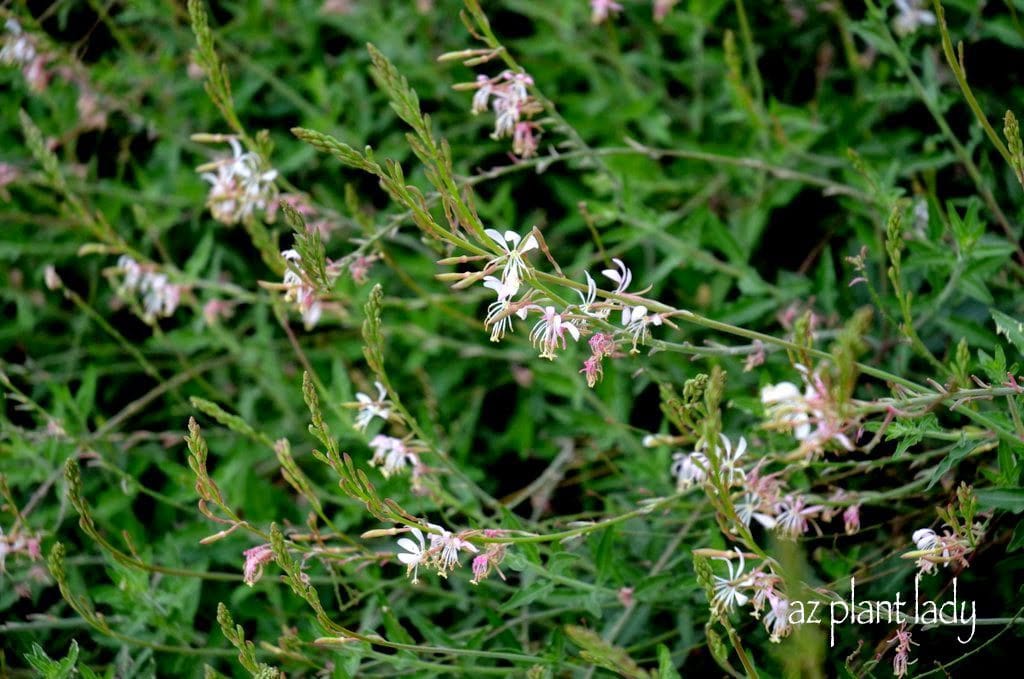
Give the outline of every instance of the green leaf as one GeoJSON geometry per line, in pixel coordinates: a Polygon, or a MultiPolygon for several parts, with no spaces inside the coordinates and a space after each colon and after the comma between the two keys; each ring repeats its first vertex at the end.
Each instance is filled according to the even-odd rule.
{"type": "Polygon", "coordinates": [[[990,312],[996,324],[997,333],[1005,335],[1010,342],[1014,345],[1021,354],[1024,354],[1024,324],[997,310],[993,309],[990,312]]]}
{"type": "Polygon", "coordinates": [[[988,488],[984,489],[976,490],[977,499],[980,507],[984,509],[997,509],[1009,511],[1016,514],[1024,511],[1024,488],[988,488]]]}

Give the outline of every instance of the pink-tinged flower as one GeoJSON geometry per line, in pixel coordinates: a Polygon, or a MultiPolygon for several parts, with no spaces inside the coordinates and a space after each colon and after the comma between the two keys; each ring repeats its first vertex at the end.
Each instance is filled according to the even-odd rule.
{"type": "Polygon", "coordinates": [[[502,265],[502,271],[500,279],[502,285],[501,290],[497,290],[500,301],[504,297],[509,299],[517,294],[522,281],[530,275],[530,270],[525,260],[525,254],[539,248],[539,244],[535,235],[531,232],[525,239],[510,229],[502,233],[493,229],[486,229],[485,232],[500,249],[503,253],[488,262],[487,267],[502,265]]]}
{"type": "Polygon", "coordinates": [[[584,361],[583,367],[579,372],[586,376],[588,387],[593,388],[599,382],[603,375],[603,369],[600,357],[593,355],[584,361]]]}
{"type": "Polygon", "coordinates": [[[844,526],[846,534],[851,535],[857,533],[860,529],[860,504],[847,507],[843,513],[844,526]]]}
{"type": "Polygon", "coordinates": [[[679,0],[653,0],[653,5],[652,12],[654,20],[659,23],[664,20],[668,13],[677,2],[679,0]]]}
{"type": "Polygon", "coordinates": [[[434,563],[440,576],[446,577],[449,572],[459,565],[459,554],[461,550],[477,553],[478,549],[471,543],[437,525],[429,524],[431,528],[437,529],[439,533],[430,533],[431,549],[434,554],[434,563]]]}
{"type": "Polygon", "coordinates": [[[899,629],[894,640],[897,644],[896,652],[893,662],[893,669],[895,676],[898,679],[906,675],[908,671],[909,665],[915,663],[909,660],[910,647],[917,644],[911,640],[911,635],[904,626],[899,629]]]}
{"type": "Polygon", "coordinates": [[[207,204],[215,219],[227,225],[233,225],[251,218],[256,209],[266,210],[276,195],[276,188],[274,182],[278,173],[274,170],[263,170],[261,158],[254,153],[244,151],[236,138],[230,137],[226,139],[232,148],[233,156],[200,166],[201,178],[211,183],[207,204]],[[202,171],[207,169],[216,169],[216,173],[202,171]]]}
{"type": "Polygon", "coordinates": [[[408,538],[400,538],[397,542],[398,546],[406,551],[397,555],[398,559],[407,566],[407,576],[412,575],[412,584],[418,584],[418,567],[425,562],[428,556],[428,550],[426,550],[424,536],[421,530],[415,527],[410,527],[410,530],[417,539],[416,542],[408,538]]]}
{"type": "Polygon", "coordinates": [[[351,14],[355,8],[355,4],[354,0],[325,0],[319,11],[323,14],[344,16],[351,14]]]}
{"type": "Polygon", "coordinates": [[[607,20],[611,14],[617,14],[622,11],[622,6],[613,0],[590,0],[591,10],[591,21],[595,24],[599,24],[607,20]]]}
{"type": "Polygon", "coordinates": [[[375,467],[380,466],[382,475],[386,478],[403,473],[409,465],[419,467],[419,456],[409,448],[403,440],[385,435],[377,435],[369,443],[374,452],[370,464],[375,467]]]}
{"type": "Polygon", "coordinates": [[[202,309],[202,314],[206,325],[209,326],[215,325],[220,319],[226,319],[231,317],[234,312],[234,306],[232,302],[221,300],[214,298],[206,302],[202,309]]]}
{"type": "Polygon", "coordinates": [[[369,256],[359,255],[349,264],[349,273],[355,283],[364,284],[368,279],[368,275],[374,261],[376,261],[376,256],[369,256]]]}
{"type": "Polygon", "coordinates": [[[263,567],[273,559],[273,553],[269,544],[263,544],[244,551],[245,562],[243,569],[243,580],[245,584],[251,587],[262,577],[263,571],[263,567]]]}
{"type": "Polygon", "coordinates": [[[539,135],[534,136],[535,131],[539,132],[541,129],[540,125],[531,121],[520,121],[515,124],[513,132],[513,153],[521,158],[529,158],[535,156],[538,148],[538,139],[539,135]]]}
{"type": "Polygon", "coordinates": [[[548,306],[542,309],[542,317],[535,325],[530,335],[531,343],[540,350],[540,357],[553,360],[557,349],[567,347],[567,342],[565,337],[566,333],[575,341],[579,341],[580,333],[576,325],[564,319],[562,315],[556,312],[554,307],[548,306]]]}
{"type": "Polygon", "coordinates": [[[615,353],[617,349],[617,344],[612,335],[604,333],[594,333],[589,339],[588,344],[595,357],[612,357],[615,353]]]}
{"type": "Polygon", "coordinates": [[[792,628],[788,620],[789,610],[789,603],[787,599],[783,597],[777,597],[770,601],[770,607],[768,612],[764,618],[764,625],[769,634],[769,638],[772,643],[779,643],[781,639],[789,635],[792,630],[792,628]]]}
{"type": "Polygon", "coordinates": [[[375,400],[363,392],[357,392],[355,396],[358,404],[358,411],[355,419],[354,428],[360,431],[365,431],[374,418],[379,418],[385,421],[391,416],[391,405],[387,399],[387,392],[381,381],[375,381],[375,386],[377,390],[377,399],[375,400]]]}
{"type": "Polygon", "coordinates": [[[482,554],[475,557],[472,562],[473,579],[471,580],[471,584],[477,584],[487,577],[490,570],[490,562],[488,554],[482,554]]]}
{"type": "Polygon", "coordinates": [[[617,599],[622,606],[627,608],[633,605],[635,588],[633,587],[621,587],[617,593],[617,599]]]}
{"type": "Polygon", "coordinates": [[[749,596],[740,590],[751,587],[750,575],[743,575],[745,564],[743,553],[737,547],[735,549],[740,561],[735,568],[732,560],[724,557],[715,558],[726,563],[728,577],[713,576],[713,592],[712,605],[720,612],[727,613],[735,606],[741,607],[747,603],[749,596]]]}
{"type": "Polygon", "coordinates": [[[779,502],[775,519],[777,532],[783,537],[794,539],[805,533],[809,527],[809,523],[816,515],[822,511],[823,507],[818,505],[808,506],[800,495],[789,495],[779,502]]]}
{"type": "Polygon", "coordinates": [[[151,322],[157,317],[168,317],[173,315],[179,303],[184,289],[179,285],[171,283],[166,275],[158,272],[154,266],[141,264],[125,254],[118,259],[118,268],[124,277],[117,294],[123,297],[130,295],[141,296],[144,320],[151,322]]]}

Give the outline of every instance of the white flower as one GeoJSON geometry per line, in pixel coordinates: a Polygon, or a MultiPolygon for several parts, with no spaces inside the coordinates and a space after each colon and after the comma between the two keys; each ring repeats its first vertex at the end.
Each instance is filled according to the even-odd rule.
{"type": "Polygon", "coordinates": [[[719,460],[720,474],[727,485],[743,485],[747,476],[738,463],[746,451],[747,443],[744,437],[740,438],[735,450],[729,440],[724,434],[720,434],[719,460]]]}
{"type": "Polygon", "coordinates": [[[587,292],[585,294],[577,290],[577,294],[580,296],[581,302],[578,306],[580,312],[586,315],[596,318],[606,318],[611,311],[607,307],[601,308],[595,310],[593,307],[596,301],[597,293],[597,288],[596,283],[588,271],[584,272],[587,283],[587,292]]]}
{"type": "Polygon", "coordinates": [[[500,280],[492,276],[485,276],[483,280],[483,286],[492,289],[497,295],[498,299],[489,305],[485,322],[485,326],[491,326],[491,342],[501,341],[505,334],[513,330],[513,314],[522,319],[526,318],[529,309],[523,307],[513,313],[511,309],[511,297],[517,292],[500,280]]]}
{"type": "Polygon", "coordinates": [[[425,545],[424,537],[422,531],[415,527],[410,527],[410,530],[417,539],[418,543],[408,538],[400,538],[397,542],[398,546],[406,551],[397,555],[398,559],[407,566],[407,576],[412,573],[412,584],[418,584],[418,566],[423,563],[428,554],[425,545]]]}
{"type": "Polygon", "coordinates": [[[5,27],[8,34],[3,41],[3,46],[0,50],[0,63],[7,65],[25,66],[32,62],[37,57],[37,52],[31,38],[23,30],[19,22],[12,18],[8,18],[5,23],[5,27]]]}
{"type": "Polygon", "coordinates": [[[788,620],[789,608],[789,604],[788,600],[782,597],[777,597],[772,600],[769,612],[766,614],[763,622],[766,629],[770,635],[770,641],[777,644],[782,638],[787,636],[792,630],[791,626],[788,620]]]}
{"type": "Polygon", "coordinates": [[[927,528],[923,528],[915,531],[912,535],[912,540],[920,551],[934,550],[939,544],[939,539],[934,530],[927,528]]]}
{"type": "Polygon", "coordinates": [[[386,421],[389,417],[391,413],[390,405],[387,401],[387,392],[381,382],[377,381],[375,383],[378,393],[378,399],[374,400],[366,394],[362,392],[357,392],[355,396],[358,403],[358,411],[354,427],[360,431],[365,431],[370,422],[377,416],[386,421]]]}
{"type": "Polygon", "coordinates": [[[415,452],[410,451],[403,440],[385,435],[377,435],[368,443],[374,452],[370,464],[375,467],[380,466],[381,472],[386,479],[394,475],[400,474],[405,471],[406,467],[411,464],[415,467],[420,462],[415,452]]]}
{"type": "Polygon", "coordinates": [[[777,508],[778,512],[775,518],[778,531],[783,537],[794,539],[807,531],[811,519],[824,508],[820,506],[806,506],[802,496],[788,496],[780,501],[777,508]]]}
{"type": "Polygon", "coordinates": [[[758,495],[752,493],[744,493],[742,500],[734,504],[738,516],[745,525],[749,526],[752,520],[756,520],[764,527],[770,529],[776,527],[776,522],[775,517],[757,510],[763,509],[763,503],[758,495]]]}
{"type": "Polygon", "coordinates": [[[673,463],[671,467],[671,473],[676,479],[677,489],[681,491],[687,489],[693,485],[703,483],[707,476],[708,461],[706,456],[699,452],[687,453],[678,452],[673,455],[673,463]]]}
{"type": "Polygon", "coordinates": [[[524,258],[525,254],[540,247],[534,233],[529,234],[525,239],[513,231],[507,230],[503,234],[493,229],[486,229],[485,233],[500,247],[504,254],[489,261],[488,267],[503,263],[501,278],[503,288],[499,291],[499,299],[504,295],[506,299],[513,297],[518,291],[522,281],[530,272],[524,258]]]}
{"type": "Polygon", "coordinates": [[[650,335],[648,325],[660,326],[663,322],[660,315],[648,316],[648,309],[640,305],[622,308],[622,324],[632,340],[632,348],[631,353],[638,353],[637,344],[645,344],[650,335]]]}
{"type": "Polygon", "coordinates": [[[738,548],[734,548],[739,557],[739,565],[735,568],[732,560],[722,557],[716,557],[716,560],[725,561],[729,577],[713,576],[713,592],[712,605],[724,612],[730,611],[734,605],[743,606],[749,601],[749,596],[741,592],[741,588],[751,587],[750,577],[742,575],[745,565],[743,554],[738,548]]]}
{"type": "Polygon", "coordinates": [[[434,524],[427,524],[439,531],[439,533],[430,535],[431,545],[431,551],[439,550],[435,557],[435,562],[440,576],[447,577],[447,573],[459,565],[459,551],[464,550],[477,554],[478,550],[473,544],[434,524]]]}
{"type": "Polygon", "coordinates": [[[124,277],[118,292],[122,297],[130,294],[140,296],[143,308],[143,319],[151,321],[158,317],[168,317],[173,315],[180,302],[181,295],[183,290],[182,286],[170,282],[166,274],[160,273],[151,265],[143,265],[127,255],[122,255],[118,261],[118,266],[124,277]]]}
{"type": "Polygon", "coordinates": [[[207,204],[215,219],[227,225],[232,225],[249,218],[256,209],[264,210],[275,193],[274,181],[278,173],[274,170],[262,171],[260,156],[250,152],[243,153],[241,145],[231,136],[228,140],[234,155],[211,164],[217,169],[216,173],[204,172],[200,176],[211,184],[207,204]]]}
{"type": "Polygon", "coordinates": [[[922,0],[893,0],[899,13],[893,22],[894,30],[900,35],[906,35],[917,31],[919,27],[935,25],[936,21],[935,15],[931,12],[921,8],[922,0]]]}
{"type": "Polygon", "coordinates": [[[540,358],[555,359],[555,352],[559,347],[564,349],[567,344],[565,337],[566,332],[574,341],[578,341],[580,333],[576,325],[564,319],[562,315],[556,312],[554,307],[549,306],[542,309],[542,317],[535,325],[530,335],[531,343],[541,351],[540,358]]]}
{"type": "Polygon", "coordinates": [[[761,389],[760,398],[766,409],[768,416],[776,423],[792,429],[795,438],[801,441],[806,440],[811,435],[811,427],[809,420],[807,403],[797,386],[791,382],[785,381],[774,385],[770,384],[761,389]]]}
{"type": "MultiPolygon", "coordinates": [[[[301,271],[302,261],[301,255],[294,249],[290,249],[281,252],[282,257],[288,262],[294,263],[294,267],[288,265],[283,276],[282,285],[285,289],[284,294],[284,301],[295,303],[302,316],[305,328],[309,330],[315,327],[322,315],[322,305],[316,289],[311,285],[298,273],[297,269],[301,271]]],[[[338,274],[329,267],[327,270],[332,282],[338,274]]]]}
{"type": "Polygon", "coordinates": [[[615,294],[619,294],[625,291],[632,281],[632,271],[623,263],[621,259],[613,258],[613,262],[617,269],[606,269],[602,271],[603,275],[616,283],[615,294]]]}

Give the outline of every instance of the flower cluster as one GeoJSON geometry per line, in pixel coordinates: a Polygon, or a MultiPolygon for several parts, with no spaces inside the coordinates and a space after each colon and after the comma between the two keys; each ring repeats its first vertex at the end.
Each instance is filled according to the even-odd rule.
{"type": "Polygon", "coordinates": [[[761,619],[773,643],[777,643],[792,631],[789,619],[789,599],[780,588],[783,582],[767,562],[763,562],[759,567],[745,574],[745,557],[741,550],[734,548],[739,563],[734,563],[731,556],[719,556],[714,559],[726,563],[726,576],[712,575],[713,596],[711,603],[713,610],[720,615],[727,615],[733,608],[742,607],[750,602],[752,609],[751,615],[756,619],[761,619]]]}
{"type": "Polygon", "coordinates": [[[174,314],[184,290],[183,286],[171,283],[166,274],[161,273],[152,265],[140,263],[127,255],[119,257],[117,268],[124,277],[117,293],[122,297],[135,296],[141,297],[144,321],[151,322],[158,317],[168,317],[174,314]]]}
{"type": "Polygon", "coordinates": [[[909,665],[917,661],[909,661],[910,646],[917,644],[911,640],[911,635],[903,625],[896,633],[896,637],[892,641],[896,643],[896,652],[893,661],[893,668],[894,674],[897,679],[906,675],[908,671],[909,665]]]}
{"type": "Polygon", "coordinates": [[[476,115],[491,109],[495,115],[495,129],[491,136],[495,140],[512,136],[513,141],[513,153],[520,158],[527,158],[536,154],[538,146],[538,134],[541,130],[540,125],[530,119],[544,109],[539,102],[529,94],[528,87],[533,86],[533,79],[525,73],[506,70],[494,78],[479,74],[475,82],[459,85],[457,89],[475,89],[470,112],[476,115]]]}
{"type": "Polygon", "coordinates": [[[243,152],[241,145],[235,137],[225,137],[232,149],[232,156],[209,163],[197,168],[202,178],[211,184],[207,204],[213,217],[218,221],[227,225],[233,225],[251,218],[256,210],[266,210],[276,195],[275,179],[278,173],[274,170],[263,170],[261,158],[253,152],[243,152]]]}
{"type": "Polygon", "coordinates": [[[36,60],[38,53],[33,38],[25,32],[19,22],[12,18],[8,18],[5,23],[5,32],[0,49],[0,64],[26,67],[36,60]]]}
{"type": "MultiPolygon", "coordinates": [[[[386,479],[404,474],[411,469],[411,487],[414,492],[423,492],[421,481],[427,470],[419,455],[427,449],[409,436],[401,438],[384,434],[377,434],[370,439],[368,444],[373,453],[370,462],[371,466],[378,468],[386,479]]],[[[363,392],[356,392],[356,402],[345,404],[357,411],[353,427],[364,434],[374,419],[379,418],[386,423],[393,419],[396,423],[404,423],[401,413],[395,411],[394,406],[388,399],[387,389],[379,380],[374,383],[377,393],[376,399],[363,392]]]]}
{"type": "Polygon", "coordinates": [[[768,417],[767,427],[791,432],[801,445],[801,449],[811,455],[822,453],[828,444],[833,443],[848,451],[854,450],[854,443],[846,432],[855,426],[841,414],[836,400],[819,372],[812,373],[803,366],[797,366],[804,378],[805,387],[803,394],[795,384],[788,382],[766,385],[761,391],[761,399],[768,417]]]}
{"type": "Polygon", "coordinates": [[[422,531],[414,526],[409,529],[416,538],[415,541],[409,538],[400,538],[397,545],[405,551],[398,554],[398,558],[407,568],[407,575],[411,576],[413,584],[418,583],[418,572],[420,567],[437,570],[438,575],[446,578],[449,573],[460,565],[460,551],[467,551],[475,554],[479,551],[477,547],[459,535],[454,534],[435,524],[426,524],[432,531],[429,535],[429,548],[422,531]]]}
{"type": "MultiPolygon", "coordinates": [[[[860,530],[860,505],[849,503],[847,495],[841,491],[833,496],[833,506],[810,504],[805,497],[795,492],[788,492],[779,472],[763,473],[765,460],[761,459],[748,470],[743,467],[742,460],[747,450],[747,440],[741,436],[735,446],[726,436],[720,434],[718,442],[712,452],[704,439],[699,440],[691,452],[680,451],[673,454],[670,472],[676,483],[677,491],[684,491],[692,487],[708,484],[709,492],[716,492],[715,478],[729,490],[737,518],[748,528],[754,520],[765,528],[772,530],[781,538],[795,539],[808,532],[818,518],[829,522],[839,515],[843,522],[844,531],[850,535],[860,530]]],[[[663,439],[653,435],[645,438],[645,445],[660,445],[663,439]]]]}
{"type": "Polygon", "coordinates": [[[952,562],[963,568],[969,567],[966,556],[972,552],[973,548],[965,538],[946,531],[941,535],[929,528],[924,528],[915,531],[912,535],[912,541],[918,550],[911,555],[918,556],[917,565],[922,574],[930,574],[936,572],[936,565],[949,566],[952,562]]]}
{"type": "MultiPolygon", "coordinates": [[[[525,238],[512,231],[500,232],[489,228],[484,231],[502,252],[487,263],[481,285],[495,292],[497,299],[488,306],[485,325],[490,328],[492,341],[499,341],[512,330],[515,316],[524,320],[532,313],[539,315],[529,336],[542,358],[554,359],[559,351],[589,334],[591,354],[579,372],[585,374],[589,386],[594,387],[603,374],[603,358],[617,356],[618,335],[631,340],[633,353],[638,352],[637,345],[648,342],[650,335],[650,326],[660,326],[663,321],[661,315],[651,314],[645,306],[623,304],[617,301],[597,301],[597,284],[589,272],[585,272],[586,292],[578,291],[580,302],[560,309],[552,303],[542,304],[534,302],[530,293],[516,300],[523,281],[533,276],[525,255],[541,247],[537,238],[532,232],[525,238]],[[614,310],[621,310],[621,329],[617,329],[606,321],[614,310]],[[612,327],[599,333],[592,327],[596,323],[612,327]],[[500,269],[500,276],[489,275],[500,269]]],[[[602,274],[616,285],[612,295],[623,295],[632,280],[632,271],[619,259],[612,259],[616,268],[603,270],[602,274]]]]}

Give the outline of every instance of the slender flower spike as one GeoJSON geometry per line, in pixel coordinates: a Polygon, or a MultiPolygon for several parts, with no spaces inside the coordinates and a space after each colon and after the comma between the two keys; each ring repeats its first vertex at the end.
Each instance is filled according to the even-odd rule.
{"type": "Polygon", "coordinates": [[[739,549],[735,548],[739,558],[738,566],[734,568],[734,562],[730,559],[716,556],[716,560],[725,561],[729,577],[713,576],[713,594],[712,604],[717,610],[728,613],[734,606],[744,606],[750,597],[739,590],[751,587],[750,577],[742,575],[745,565],[743,554],[739,549]]]}
{"type": "Polygon", "coordinates": [[[422,531],[415,527],[410,527],[410,530],[417,539],[417,542],[407,538],[400,538],[397,542],[398,546],[405,550],[397,555],[399,561],[407,566],[407,578],[411,573],[412,579],[412,584],[418,584],[418,567],[424,562],[428,555],[428,551],[425,546],[425,540],[422,531]]]}
{"type": "MultiPolygon", "coordinates": [[[[539,245],[535,236],[531,233],[525,239],[513,231],[507,230],[503,234],[493,229],[486,229],[485,233],[496,243],[504,253],[498,257],[493,259],[488,263],[488,267],[502,264],[501,281],[506,298],[510,298],[517,294],[521,283],[529,274],[530,270],[524,258],[525,253],[538,249],[539,245]]],[[[499,290],[499,300],[503,296],[499,290]]]]}
{"type": "Polygon", "coordinates": [[[897,647],[893,662],[893,669],[895,677],[898,679],[906,675],[910,664],[915,664],[909,660],[910,647],[917,644],[911,640],[911,634],[903,627],[896,632],[896,639],[897,647]]]}
{"type": "Polygon", "coordinates": [[[556,312],[554,307],[549,306],[542,309],[542,317],[536,324],[531,332],[530,339],[534,346],[540,350],[540,357],[552,360],[556,357],[555,351],[559,348],[565,349],[567,343],[565,337],[566,333],[575,341],[579,340],[580,335],[579,328],[571,322],[564,319],[562,315],[556,312]]]}
{"type": "Polygon", "coordinates": [[[387,400],[387,391],[379,380],[375,384],[379,397],[375,401],[365,393],[359,392],[355,394],[358,404],[358,411],[354,426],[359,431],[365,431],[367,427],[374,418],[378,417],[385,421],[390,417],[391,411],[390,405],[387,400]]]}

